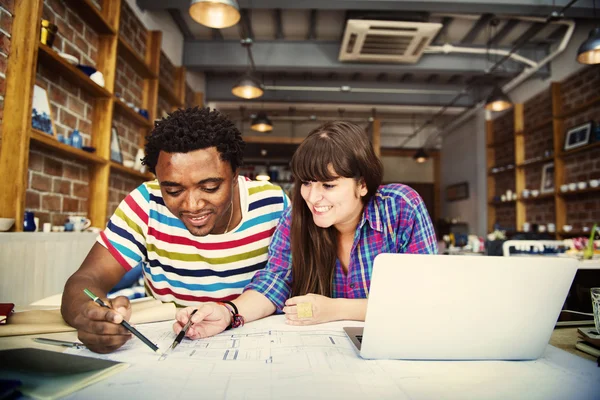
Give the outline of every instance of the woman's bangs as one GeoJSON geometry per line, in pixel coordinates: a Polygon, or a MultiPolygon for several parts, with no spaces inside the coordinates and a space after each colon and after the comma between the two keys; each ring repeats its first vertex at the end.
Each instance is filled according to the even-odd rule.
{"type": "Polygon", "coordinates": [[[350,169],[347,162],[344,157],[344,153],[343,149],[337,148],[332,138],[315,136],[305,141],[297,150],[292,159],[291,170],[295,177],[301,181],[315,181],[326,182],[334,180],[340,177],[353,177],[353,173],[350,169]],[[329,164],[333,167],[334,173],[328,168],[329,164]]]}

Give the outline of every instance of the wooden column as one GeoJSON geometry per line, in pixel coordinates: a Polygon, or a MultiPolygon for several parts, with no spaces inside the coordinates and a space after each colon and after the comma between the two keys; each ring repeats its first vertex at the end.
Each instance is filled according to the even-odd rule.
{"type": "Polygon", "coordinates": [[[564,198],[559,195],[560,191],[560,186],[565,183],[564,178],[564,161],[562,157],[564,138],[564,118],[561,117],[562,108],[561,93],[561,85],[557,82],[551,83],[552,107],[553,121],[554,163],[555,193],[554,197],[555,203],[555,223],[558,237],[558,232],[562,231],[562,227],[566,224],[566,203],[564,198]]]}
{"type": "Polygon", "coordinates": [[[153,124],[157,116],[158,86],[159,84],[158,77],[160,66],[160,53],[162,38],[162,31],[150,31],[148,41],[146,48],[145,61],[154,75],[154,77],[149,79],[145,79],[144,83],[143,102],[144,108],[148,110],[149,115],[149,119],[153,124]]]}
{"type": "Polygon", "coordinates": [[[434,215],[432,218],[435,227],[437,227],[437,221],[441,216],[441,200],[442,196],[441,189],[441,152],[436,152],[431,154],[433,163],[434,173],[434,215]]]}
{"type": "Polygon", "coordinates": [[[514,128],[515,142],[514,146],[515,156],[515,190],[518,197],[516,204],[516,227],[517,231],[522,230],[523,225],[526,220],[526,205],[521,196],[522,191],[525,189],[525,169],[517,167],[523,163],[525,159],[524,116],[524,108],[523,104],[514,104],[514,128]]]}
{"type": "Polygon", "coordinates": [[[4,116],[10,116],[3,119],[2,136],[2,143],[0,155],[0,176],[4,176],[2,189],[0,193],[0,217],[16,218],[12,229],[16,231],[22,231],[24,217],[27,182],[33,87],[35,82],[36,68],[31,66],[37,65],[37,55],[40,32],[40,21],[42,14],[43,0],[15,0],[12,28],[11,49],[8,59],[6,78],[6,90],[4,98],[4,116]]]}
{"type": "Polygon", "coordinates": [[[186,81],[185,79],[186,75],[186,71],[185,67],[181,66],[176,69],[175,78],[175,93],[178,98],[181,105],[185,106],[185,97],[186,81]]]}
{"type": "Polygon", "coordinates": [[[380,135],[381,127],[381,121],[378,119],[374,119],[372,123],[372,143],[375,153],[378,157],[381,157],[381,133],[380,135]]]}
{"type": "Polygon", "coordinates": [[[196,92],[195,94],[194,105],[196,105],[200,107],[203,107],[204,105],[204,93],[200,92],[196,92]]]}

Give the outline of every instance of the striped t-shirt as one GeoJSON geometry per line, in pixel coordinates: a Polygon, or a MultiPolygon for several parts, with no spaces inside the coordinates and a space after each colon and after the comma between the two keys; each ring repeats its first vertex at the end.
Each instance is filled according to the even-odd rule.
{"type": "Polygon", "coordinates": [[[193,305],[199,302],[231,300],[240,295],[255,273],[265,267],[268,255],[268,246],[282,212],[289,205],[289,200],[281,188],[266,182],[248,181],[240,175],[239,184],[242,219],[238,226],[225,234],[198,237],[191,234],[180,219],[174,216],[166,207],[157,180],[143,183],[123,200],[109,221],[107,227],[97,239],[125,269],[129,270],[141,262],[146,288],[156,298],[164,302],[174,302],[179,305],[193,305]]]}

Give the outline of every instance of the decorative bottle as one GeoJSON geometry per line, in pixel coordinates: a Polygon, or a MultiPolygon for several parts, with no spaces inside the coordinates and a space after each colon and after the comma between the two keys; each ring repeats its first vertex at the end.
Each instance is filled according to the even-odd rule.
{"type": "Polygon", "coordinates": [[[72,132],[70,137],[71,139],[71,145],[76,148],[81,149],[82,147],[82,139],[81,135],[77,129],[72,132]]]}

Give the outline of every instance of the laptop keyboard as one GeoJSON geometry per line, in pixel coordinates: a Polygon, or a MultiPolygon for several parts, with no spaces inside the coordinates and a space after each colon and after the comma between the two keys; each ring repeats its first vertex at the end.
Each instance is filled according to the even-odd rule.
{"type": "Polygon", "coordinates": [[[356,337],[360,344],[361,342],[362,344],[363,335],[356,335],[356,337]]]}

